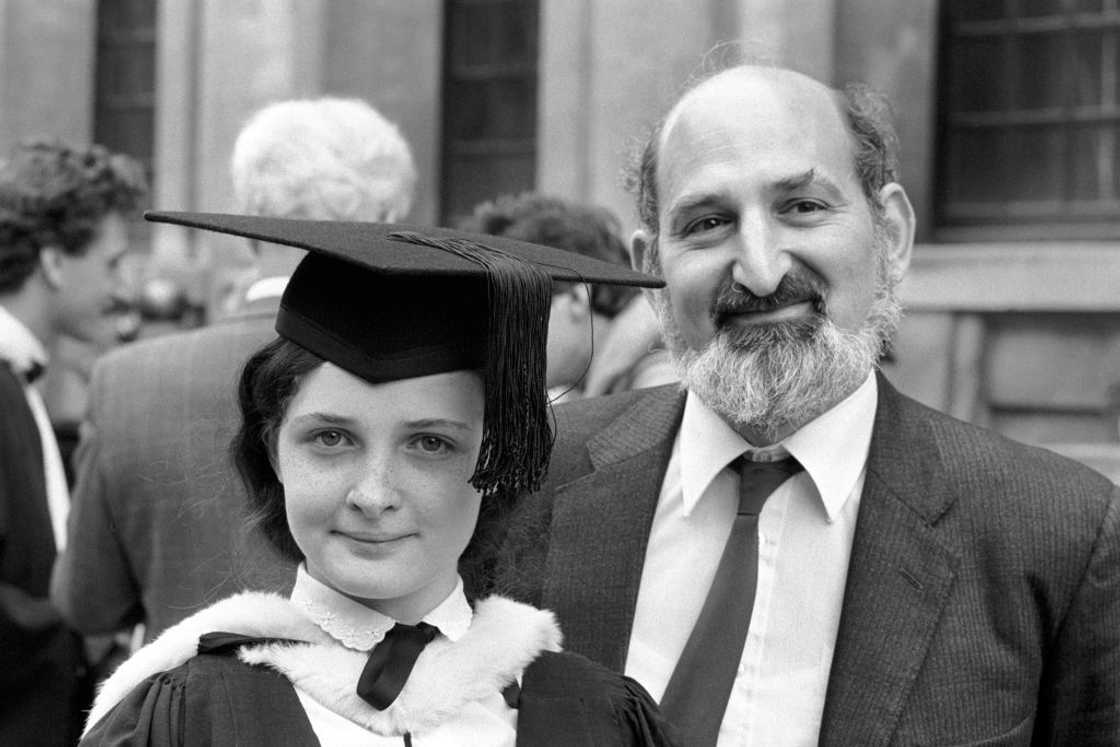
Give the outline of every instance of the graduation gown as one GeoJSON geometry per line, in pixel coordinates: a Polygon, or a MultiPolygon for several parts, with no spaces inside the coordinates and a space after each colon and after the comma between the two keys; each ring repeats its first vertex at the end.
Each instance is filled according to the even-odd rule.
{"type": "Polygon", "coordinates": [[[356,697],[354,688],[366,655],[324,640],[307,627],[291,624],[292,605],[278,595],[247,593],[221,603],[174,627],[126,663],[102,688],[81,745],[124,744],[183,747],[263,744],[314,745],[319,744],[292,683],[333,710],[380,734],[411,732],[421,739],[424,731],[457,711],[457,706],[483,693],[500,690],[521,672],[520,694],[517,701],[517,745],[669,745],[674,743],[648,694],[635,682],[575,654],[557,652],[560,635],[550,614],[496,596],[478,603],[470,632],[456,643],[436,641],[424,651],[399,698],[386,711],[378,711],[356,697]],[[266,642],[197,654],[198,629],[216,624],[247,635],[298,638],[302,643],[266,642]],[[226,614],[206,614],[224,605],[226,614]]]}

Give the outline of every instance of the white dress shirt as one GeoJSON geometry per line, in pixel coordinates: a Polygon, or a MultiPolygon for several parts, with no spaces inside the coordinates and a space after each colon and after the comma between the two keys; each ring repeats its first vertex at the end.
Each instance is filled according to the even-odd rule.
{"type": "MultiPolygon", "coordinates": [[[[342,645],[353,650],[368,651],[381,641],[396,621],[345,596],[312,578],[301,563],[290,600],[325,632],[342,645]]],[[[411,737],[414,747],[446,747],[465,745],[511,747],[515,744],[517,712],[508,706],[499,691],[483,700],[472,702],[457,715],[433,731],[411,737]]],[[[368,745],[372,747],[401,747],[401,736],[382,736],[369,731],[322,705],[298,687],[294,689],[307,714],[312,728],[322,745],[368,745]]],[[[444,601],[424,617],[423,621],[438,627],[442,636],[456,642],[468,631],[473,617],[473,611],[466,599],[461,578],[456,587],[444,601]]]]}
{"type": "MultiPolygon", "coordinates": [[[[767,500],[759,516],[759,558],[756,593],[749,631],[719,737],[719,745],[817,745],[877,400],[875,375],[871,375],[846,399],[780,443],[806,469],[781,485],[767,500]]],[[[743,453],[756,450],[690,392],[664,479],[646,553],[625,670],[660,700],[704,602],[729,534],[738,501],[738,474],[727,465],[743,453]]]]}
{"type": "MultiPolygon", "coordinates": [[[[66,538],[66,526],[70,503],[68,487],[62,458],[48,413],[36,383],[24,385],[24,393],[38,429],[43,457],[48,510],[57,552],[64,550],[66,538]]],[[[45,366],[48,359],[46,350],[30,330],[0,304],[0,359],[8,360],[18,373],[22,373],[35,364],[45,366]]]]}

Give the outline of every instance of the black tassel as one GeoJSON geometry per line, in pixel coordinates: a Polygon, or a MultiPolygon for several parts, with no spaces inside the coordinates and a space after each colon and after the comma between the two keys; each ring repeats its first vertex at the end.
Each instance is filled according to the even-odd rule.
{"type": "Polygon", "coordinates": [[[487,334],[486,367],[484,373],[485,403],[484,432],[479,459],[470,483],[485,495],[507,490],[515,493],[538,490],[546,472],[553,444],[553,434],[549,425],[545,384],[545,345],[551,301],[551,276],[531,262],[472,241],[454,238],[436,238],[412,232],[401,231],[389,234],[387,238],[441,249],[479,265],[486,270],[489,315],[487,334]]]}

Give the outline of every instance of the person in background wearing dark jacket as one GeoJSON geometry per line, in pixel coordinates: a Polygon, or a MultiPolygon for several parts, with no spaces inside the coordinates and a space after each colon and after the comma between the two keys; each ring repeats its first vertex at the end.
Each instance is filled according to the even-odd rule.
{"type": "Polygon", "coordinates": [[[19,145],[0,166],[0,745],[72,745],[90,694],[82,638],[65,623],[48,598],[49,576],[58,551],[64,549],[69,494],[61,457],[38,386],[56,339],[63,333],[83,342],[99,343],[114,339],[120,260],[128,248],[126,222],[147,192],[139,163],[98,146],[78,147],[46,140],[19,145]]]}

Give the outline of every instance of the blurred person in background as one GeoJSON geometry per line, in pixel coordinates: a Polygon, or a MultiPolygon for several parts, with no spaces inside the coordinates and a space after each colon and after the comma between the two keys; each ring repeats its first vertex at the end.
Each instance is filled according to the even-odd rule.
{"type": "MultiPolygon", "coordinates": [[[[245,495],[226,453],[237,426],[235,392],[237,373],[250,353],[273,336],[273,322],[287,278],[304,252],[289,247],[254,243],[255,268],[228,306],[226,316],[203,328],[135,343],[100,360],[93,374],[90,415],[84,426],[68,549],[59,559],[51,592],[62,614],[78,629],[89,634],[143,626],[147,640],[211,602],[244,588],[283,588],[292,582],[294,566],[240,531],[245,495]]],[[[363,101],[327,98],[278,102],[265,107],[249,119],[233,147],[232,176],[238,212],[264,216],[343,220],[396,221],[410,210],[416,176],[410,149],[396,127],[363,101]]]]}
{"type": "MultiPolygon", "coordinates": [[[[411,211],[417,176],[410,148],[395,125],[366,103],[356,99],[323,98],[311,100],[291,100],[268,105],[253,115],[236,140],[231,159],[231,172],[237,211],[244,214],[299,219],[398,222],[411,211]]],[[[255,262],[218,291],[218,316],[235,313],[261,298],[278,299],[288,276],[303,255],[303,250],[249,241],[255,262]]]]}
{"type": "Polygon", "coordinates": [[[64,466],[39,387],[51,352],[62,335],[96,346],[114,340],[120,262],[127,249],[126,222],[146,193],[142,168],[133,160],[98,146],[76,147],[60,141],[42,140],[18,145],[0,166],[0,744],[69,745],[76,740],[81,712],[90,696],[82,638],[64,622],[48,598],[50,575],[57,553],[64,548],[69,495],[64,466]]]}
{"type": "MultiPolygon", "coordinates": [[[[618,315],[652,317],[647,305],[631,287],[554,282],[548,333],[547,360],[547,384],[552,401],[582,397],[587,377],[610,339],[613,322],[618,315]],[[631,306],[641,307],[638,311],[630,311],[631,306]]],[[[505,195],[475,207],[472,215],[458,223],[461,230],[506,237],[546,245],[613,263],[629,265],[627,248],[619,236],[620,226],[617,218],[604,208],[576,203],[551,196],[527,192],[519,195],[505,195]]],[[[659,344],[658,329],[654,320],[652,325],[627,325],[643,331],[642,339],[626,348],[623,354],[609,357],[616,364],[602,385],[604,391],[622,391],[668,383],[677,379],[667,352],[659,344]]]]}

